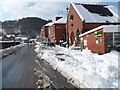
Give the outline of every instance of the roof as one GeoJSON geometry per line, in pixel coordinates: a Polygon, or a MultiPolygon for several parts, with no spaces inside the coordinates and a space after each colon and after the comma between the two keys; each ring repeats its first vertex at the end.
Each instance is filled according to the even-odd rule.
{"type": "Polygon", "coordinates": [[[88,31],[78,36],[81,37],[83,36],[91,33],[97,31],[101,29],[103,29],[104,32],[120,32],[118,28],[120,28],[120,25],[103,25],[98,27],[88,31]]]}
{"type": "Polygon", "coordinates": [[[50,26],[51,26],[55,24],[66,24],[66,20],[68,19],[62,18],[59,19],[51,24],[50,26]]]}
{"type": "Polygon", "coordinates": [[[58,20],[53,23],[55,24],[65,24],[66,23],[66,19],[64,18],[60,18],[62,19],[58,19],[58,20]]]}
{"type": "Polygon", "coordinates": [[[103,5],[89,4],[85,4],[75,3],[71,3],[71,4],[79,16],[82,20],[83,21],[85,21],[87,23],[97,23],[95,22],[100,23],[107,23],[105,22],[109,23],[107,22],[114,23],[118,23],[118,12],[117,8],[116,8],[113,6],[103,5]]]}
{"type": "Polygon", "coordinates": [[[50,22],[45,25],[43,26],[51,26],[53,23],[54,22],[50,22]]]}
{"type": "Polygon", "coordinates": [[[46,25],[43,25],[47,27],[48,25],[48,27],[53,25],[56,24],[66,24],[67,19],[63,18],[61,18],[56,21],[47,23],[46,25]]]}

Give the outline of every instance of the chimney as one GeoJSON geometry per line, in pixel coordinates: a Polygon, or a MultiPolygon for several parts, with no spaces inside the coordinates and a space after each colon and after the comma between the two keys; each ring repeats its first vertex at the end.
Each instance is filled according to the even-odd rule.
{"type": "Polygon", "coordinates": [[[56,21],[59,19],[63,18],[61,17],[56,17],[56,21]]]}
{"type": "Polygon", "coordinates": [[[51,18],[50,20],[49,18],[48,22],[52,22],[51,18]]]}

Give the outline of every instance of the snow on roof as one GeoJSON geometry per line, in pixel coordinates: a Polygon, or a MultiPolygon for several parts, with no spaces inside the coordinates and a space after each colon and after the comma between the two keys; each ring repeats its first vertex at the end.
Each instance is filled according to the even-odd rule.
{"type": "Polygon", "coordinates": [[[66,23],[66,19],[65,18],[62,18],[58,19],[58,20],[53,23],[55,24],[65,24],[66,23]]]}
{"type": "Polygon", "coordinates": [[[120,25],[104,25],[100,26],[91,30],[88,31],[78,36],[81,37],[90,33],[94,32],[98,30],[103,29],[104,32],[120,32],[118,29],[120,26],[120,25]]]}
{"type": "Polygon", "coordinates": [[[99,23],[104,23],[109,22],[114,23],[118,23],[118,19],[117,8],[113,7],[115,6],[110,6],[98,5],[94,5],[88,4],[90,5],[82,4],[71,3],[73,7],[76,11],[79,16],[82,20],[83,22],[85,19],[85,22],[89,23],[93,22],[92,23],[96,22],[99,23]]]}
{"type": "Polygon", "coordinates": [[[54,25],[55,24],[66,24],[66,20],[68,19],[62,18],[58,19],[58,20],[53,22],[50,26],[54,25]]]}
{"type": "Polygon", "coordinates": [[[53,23],[54,22],[50,22],[45,25],[43,26],[51,26],[53,23]]]}
{"type": "Polygon", "coordinates": [[[81,16],[81,12],[80,14],[79,11],[75,5],[75,4],[71,2],[72,5],[75,10],[79,16],[82,20],[83,22],[84,20],[84,19],[82,15],[81,16]]]}
{"type": "Polygon", "coordinates": [[[55,24],[65,24],[67,19],[63,18],[59,18],[61,19],[56,20],[58,21],[50,22],[43,26],[51,26],[55,24]]]}
{"type": "Polygon", "coordinates": [[[120,29],[120,25],[108,25],[103,28],[104,32],[120,32],[119,27],[120,29]]]}

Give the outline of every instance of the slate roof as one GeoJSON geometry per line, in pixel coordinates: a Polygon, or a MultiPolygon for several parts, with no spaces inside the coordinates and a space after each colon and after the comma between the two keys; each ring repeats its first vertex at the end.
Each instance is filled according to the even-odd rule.
{"type": "Polygon", "coordinates": [[[108,8],[105,7],[105,5],[93,5],[87,4],[83,4],[81,5],[89,11],[89,12],[99,14],[101,16],[113,16],[113,15],[108,8]]]}
{"type": "Polygon", "coordinates": [[[87,23],[109,23],[107,22],[112,23],[118,23],[118,12],[117,8],[116,8],[113,6],[103,5],[89,4],[85,4],[75,3],[71,3],[73,7],[79,16],[82,20],[83,21],[85,21],[87,23]]]}

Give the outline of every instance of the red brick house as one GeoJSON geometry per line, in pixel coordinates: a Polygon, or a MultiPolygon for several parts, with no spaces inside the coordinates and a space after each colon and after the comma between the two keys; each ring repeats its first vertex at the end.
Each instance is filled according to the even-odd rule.
{"type": "Polygon", "coordinates": [[[49,29],[49,25],[50,26],[54,23],[50,22],[48,23],[42,27],[41,32],[42,41],[48,41],[48,36],[49,32],[48,34],[49,29]]]}
{"type": "Polygon", "coordinates": [[[115,49],[120,50],[120,31],[117,29],[120,28],[120,25],[104,25],[100,26],[84,33],[80,35],[81,42],[81,46],[82,44],[84,49],[87,48],[93,52],[95,53],[102,54],[103,54],[110,51],[110,50],[114,48],[115,49]]]}
{"type": "Polygon", "coordinates": [[[49,40],[50,38],[51,42],[56,42],[54,43],[58,44],[61,42],[59,41],[64,42],[66,41],[66,19],[64,18],[56,18],[56,21],[52,23],[50,27],[49,28],[49,40]]]}
{"type": "Polygon", "coordinates": [[[67,33],[66,37],[67,41],[69,44],[70,45],[74,45],[72,44],[79,45],[80,45],[80,40],[79,35],[84,33],[90,30],[98,27],[102,25],[116,25],[120,24],[118,22],[118,12],[116,8],[112,6],[103,5],[89,4],[72,3],[71,3],[70,2],[70,6],[67,20],[66,29],[67,27],[67,33]]]}

